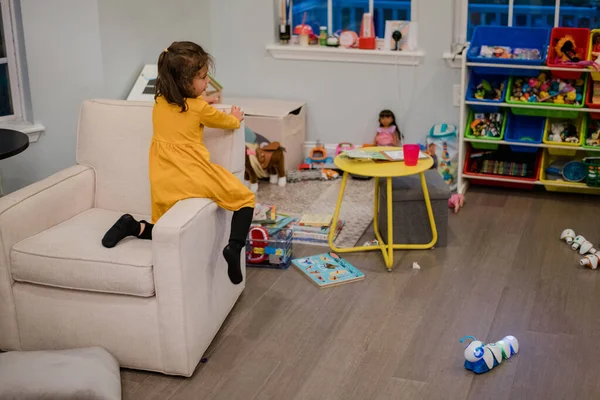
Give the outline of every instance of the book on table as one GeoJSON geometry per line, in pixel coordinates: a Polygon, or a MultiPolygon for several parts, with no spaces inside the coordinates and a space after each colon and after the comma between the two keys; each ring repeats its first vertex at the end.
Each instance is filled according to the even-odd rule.
{"type": "MultiPolygon", "coordinates": [[[[404,150],[352,150],[344,152],[344,155],[351,159],[358,160],[388,161],[404,161],[404,150]]],[[[419,159],[426,159],[429,157],[421,151],[419,153],[419,159]]]]}

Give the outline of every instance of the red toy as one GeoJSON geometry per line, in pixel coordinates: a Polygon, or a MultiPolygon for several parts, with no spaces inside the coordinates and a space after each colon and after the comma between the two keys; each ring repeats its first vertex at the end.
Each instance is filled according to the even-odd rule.
{"type": "Polygon", "coordinates": [[[250,229],[249,233],[250,241],[250,249],[247,253],[247,261],[252,264],[259,264],[264,262],[268,259],[268,255],[264,251],[260,252],[256,252],[255,250],[267,247],[269,238],[268,231],[264,227],[260,226],[255,226],[250,229]]]}

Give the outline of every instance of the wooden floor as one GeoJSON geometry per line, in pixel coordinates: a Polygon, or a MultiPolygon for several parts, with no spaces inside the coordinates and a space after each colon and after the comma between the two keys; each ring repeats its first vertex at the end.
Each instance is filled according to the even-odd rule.
{"type": "MultiPolygon", "coordinates": [[[[191,380],[125,370],[122,374],[124,399],[254,399],[261,400],[272,399],[453,399],[600,399],[600,272],[578,267],[579,256],[558,238],[564,228],[571,228],[595,242],[600,243],[599,197],[535,194],[476,189],[468,193],[466,208],[459,214],[450,216],[449,247],[426,252],[397,252],[394,272],[387,273],[379,253],[360,254],[346,257],[367,275],[364,281],[329,289],[318,289],[292,268],[286,271],[249,269],[247,288],[207,353],[208,363],[201,364],[191,380]],[[510,333],[520,341],[520,353],[487,374],[476,376],[463,368],[463,345],[458,342],[463,335],[472,335],[486,341],[496,341],[510,333]],[[422,266],[421,270],[410,269],[415,260],[422,266]]],[[[314,254],[324,248],[297,247],[295,256],[314,254]]]]}

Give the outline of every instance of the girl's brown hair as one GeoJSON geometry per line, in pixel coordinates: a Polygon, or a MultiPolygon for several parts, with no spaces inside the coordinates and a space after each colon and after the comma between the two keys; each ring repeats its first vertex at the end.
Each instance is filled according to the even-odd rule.
{"type": "Polygon", "coordinates": [[[193,80],[202,68],[207,67],[210,71],[214,65],[212,56],[205,51],[202,47],[192,42],[184,41],[182,42],[174,42],[160,54],[158,61],[158,75],[156,85],[155,101],[160,96],[164,97],[168,103],[178,105],[182,112],[187,111],[188,107],[185,99],[197,97],[193,90],[193,80]]]}

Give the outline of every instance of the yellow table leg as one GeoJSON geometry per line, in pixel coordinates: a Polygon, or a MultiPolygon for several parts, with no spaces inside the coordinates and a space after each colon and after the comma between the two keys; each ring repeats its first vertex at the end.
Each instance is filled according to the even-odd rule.
{"type": "Polygon", "coordinates": [[[432,233],[432,239],[429,243],[425,244],[394,244],[392,248],[400,250],[406,249],[419,250],[431,249],[437,242],[438,238],[438,234],[430,199],[424,172],[420,172],[420,177],[422,188],[424,195],[424,199],[428,215],[432,233]]]}

